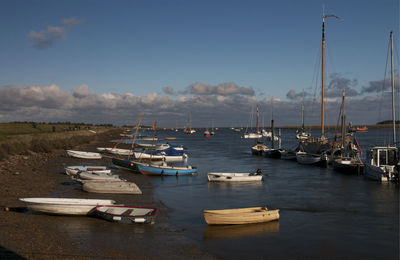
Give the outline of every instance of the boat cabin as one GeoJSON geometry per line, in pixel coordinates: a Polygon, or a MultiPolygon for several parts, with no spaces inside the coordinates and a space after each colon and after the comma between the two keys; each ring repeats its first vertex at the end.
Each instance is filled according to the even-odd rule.
{"type": "Polygon", "coordinates": [[[374,147],[371,151],[371,165],[379,166],[388,165],[397,165],[398,161],[398,149],[395,147],[374,147]]]}

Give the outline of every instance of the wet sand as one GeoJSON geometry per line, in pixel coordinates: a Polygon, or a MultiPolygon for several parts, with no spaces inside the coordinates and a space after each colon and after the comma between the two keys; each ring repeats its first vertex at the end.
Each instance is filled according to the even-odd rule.
{"type": "MultiPolygon", "coordinates": [[[[168,258],[173,259],[215,259],[215,257],[203,251],[183,236],[183,231],[169,226],[168,215],[170,210],[161,202],[153,198],[152,187],[149,177],[120,169],[114,169],[115,173],[128,180],[136,183],[142,191],[143,195],[102,194],[88,193],[82,190],[80,185],[71,180],[64,172],[64,167],[71,165],[105,165],[112,166],[110,157],[99,160],[86,160],[68,157],[64,150],[56,150],[49,154],[35,153],[24,156],[14,156],[5,161],[0,162],[0,258],[53,259],[160,259],[168,258]],[[159,211],[154,225],[112,223],[92,217],[78,216],[52,216],[33,213],[26,209],[24,204],[17,199],[25,197],[52,197],[114,199],[118,204],[157,207],[159,211]]],[[[76,147],[73,149],[88,151],[96,151],[96,147],[111,147],[108,136],[106,140],[76,147]]]]}

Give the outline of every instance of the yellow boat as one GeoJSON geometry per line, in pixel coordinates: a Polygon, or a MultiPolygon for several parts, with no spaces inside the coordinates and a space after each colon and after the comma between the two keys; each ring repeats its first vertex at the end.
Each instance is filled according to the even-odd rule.
{"type": "Polygon", "coordinates": [[[174,140],[177,138],[175,137],[164,137],[164,140],[174,140]]]}
{"type": "Polygon", "coordinates": [[[269,210],[265,207],[251,207],[249,208],[228,209],[220,210],[204,210],[203,212],[205,220],[207,224],[211,225],[226,224],[224,225],[233,224],[246,224],[266,222],[277,220],[279,219],[279,209],[273,210],[269,210]]]}

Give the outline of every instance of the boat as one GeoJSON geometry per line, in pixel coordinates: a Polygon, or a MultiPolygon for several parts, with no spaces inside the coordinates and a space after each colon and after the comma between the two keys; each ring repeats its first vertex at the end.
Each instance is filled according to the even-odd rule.
{"type": "MultiPolygon", "coordinates": [[[[278,137],[279,143],[279,147],[277,150],[275,147],[275,136],[276,138],[274,131],[274,124],[273,113],[271,113],[271,136],[269,139],[271,142],[271,147],[264,150],[264,153],[265,157],[272,158],[280,159],[281,158],[281,154],[283,151],[284,150],[280,149],[280,143],[281,139],[279,138],[278,137]]],[[[272,106],[272,99],[271,101],[271,108],[272,106]]],[[[272,112],[272,109],[271,110],[272,112]]]]}
{"type": "Polygon", "coordinates": [[[95,172],[80,172],[77,174],[77,178],[85,180],[123,180],[117,175],[115,175],[111,173],[104,173],[93,171],[95,172]]]}
{"type": "Polygon", "coordinates": [[[207,128],[204,132],[204,136],[207,137],[209,137],[211,135],[208,129],[207,128]]]}
{"type": "Polygon", "coordinates": [[[142,192],[138,186],[135,183],[131,182],[85,182],[82,187],[82,189],[88,192],[97,193],[104,193],[123,194],[142,194],[142,192]]]}
{"type": "Polygon", "coordinates": [[[165,162],[161,165],[157,165],[150,163],[137,163],[138,170],[144,175],[169,176],[186,175],[193,175],[198,172],[197,171],[197,167],[189,166],[171,166],[167,165],[165,162]]]}
{"type": "Polygon", "coordinates": [[[399,183],[399,164],[398,149],[396,146],[396,127],[395,104],[395,98],[394,77],[393,54],[393,32],[390,32],[390,42],[391,64],[391,76],[392,98],[392,116],[393,144],[386,146],[376,146],[372,148],[367,156],[367,160],[365,164],[364,173],[367,178],[378,181],[385,182],[391,181],[399,183]]]}
{"type": "Polygon", "coordinates": [[[126,169],[137,172],[138,170],[135,161],[128,159],[112,158],[112,163],[116,166],[120,168],[126,169]]]}
{"type": "Polygon", "coordinates": [[[247,132],[247,127],[245,133],[243,136],[243,138],[248,139],[257,139],[262,138],[262,134],[259,131],[259,127],[258,123],[259,119],[259,114],[258,105],[256,108],[256,132],[247,132]]]}
{"type": "Polygon", "coordinates": [[[347,156],[341,156],[340,158],[336,158],[332,160],[332,165],[334,170],[347,174],[355,174],[359,175],[363,173],[364,165],[364,164],[359,157],[350,156],[346,157],[347,156]]]}
{"type": "Polygon", "coordinates": [[[115,200],[99,199],[90,199],[68,198],[20,198],[19,200],[24,202],[29,209],[35,212],[48,214],[63,215],[87,215],[98,205],[111,205],[115,203],[115,200]]]}
{"type": "Polygon", "coordinates": [[[258,181],[262,181],[262,173],[260,169],[253,173],[237,173],[217,172],[211,172],[207,173],[208,181],[213,182],[241,182],[258,181]]]}
{"type": "Polygon", "coordinates": [[[305,140],[312,136],[311,135],[311,134],[306,132],[305,130],[304,119],[304,90],[303,88],[302,97],[302,104],[301,108],[302,114],[302,125],[301,129],[296,130],[296,138],[300,140],[305,140]]]}
{"type": "Polygon", "coordinates": [[[66,174],[71,176],[76,175],[80,172],[86,171],[89,172],[98,172],[107,173],[111,173],[111,170],[106,168],[108,167],[106,166],[67,166],[65,169],[66,174]]]}
{"type": "Polygon", "coordinates": [[[102,157],[100,153],[88,152],[83,151],[67,150],[67,154],[72,157],[80,158],[85,159],[101,159],[102,157]]]}
{"type": "Polygon", "coordinates": [[[129,224],[140,223],[147,223],[154,224],[154,220],[157,213],[157,208],[143,207],[124,206],[116,205],[100,205],[95,207],[93,211],[93,215],[104,219],[109,221],[129,224]]]}
{"type": "Polygon", "coordinates": [[[315,154],[309,153],[302,151],[298,151],[296,154],[296,159],[299,164],[310,165],[317,165],[325,167],[328,165],[328,157],[326,153],[322,154],[315,154]]]}
{"type": "Polygon", "coordinates": [[[184,152],[183,148],[181,149],[176,149],[173,147],[169,147],[169,148],[161,150],[146,151],[134,152],[134,155],[137,160],[143,160],[141,159],[148,160],[155,160],[174,161],[182,161],[188,158],[187,154],[185,153],[184,152]]]}
{"type": "Polygon", "coordinates": [[[177,138],[175,137],[164,137],[164,140],[174,140],[177,138]]]}
{"type": "Polygon", "coordinates": [[[279,219],[279,210],[268,210],[267,207],[250,207],[248,208],[229,209],[217,210],[204,210],[203,213],[206,223],[210,225],[221,225],[246,224],[266,222],[277,220],[279,219]]]}
{"type": "Polygon", "coordinates": [[[251,151],[253,155],[257,155],[261,156],[264,155],[265,150],[269,149],[268,148],[263,142],[258,140],[255,145],[251,147],[251,151]]]}

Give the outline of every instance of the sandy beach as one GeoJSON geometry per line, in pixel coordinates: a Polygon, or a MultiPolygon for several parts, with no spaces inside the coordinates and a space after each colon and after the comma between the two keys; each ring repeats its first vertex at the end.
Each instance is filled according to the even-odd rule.
{"type": "MultiPolygon", "coordinates": [[[[80,185],[71,180],[64,172],[64,167],[70,165],[81,165],[89,161],[68,157],[65,150],[56,150],[51,153],[32,153],[28,155],[19,155],[11,157],[6,161],[0,162],[0,181],[1,185],[0,194],[0,258],[55,259],[158,259],[166,258],[173,259],[184,259],[193,258],[210,259],[214,258],[183,237],[183,232],[169,225],[168,220],[169,209],[161,202],[153,198],[152,187],[149,177],[120,169],[114,169],[115,173],[130,181],[134,182],[142,189],[143,195],[92,194],[82,191],[80,185]],[[159,211],[154,225],[134,225],[114,223],[91,217],[54,216],[31,213],[19,199],[24,197],[50,197],[115,199],[116,203],[137,206],[144,206],[157,207],[159,211]]],[[[108,135],[103,140],[75,147],[76,150],[91,151],[96,151],[96,147],[110,146],[108,135]]],[[[92,165],[103,165],[112,166],[110,157],[99,160],[94,160],[92,165]]]]}

